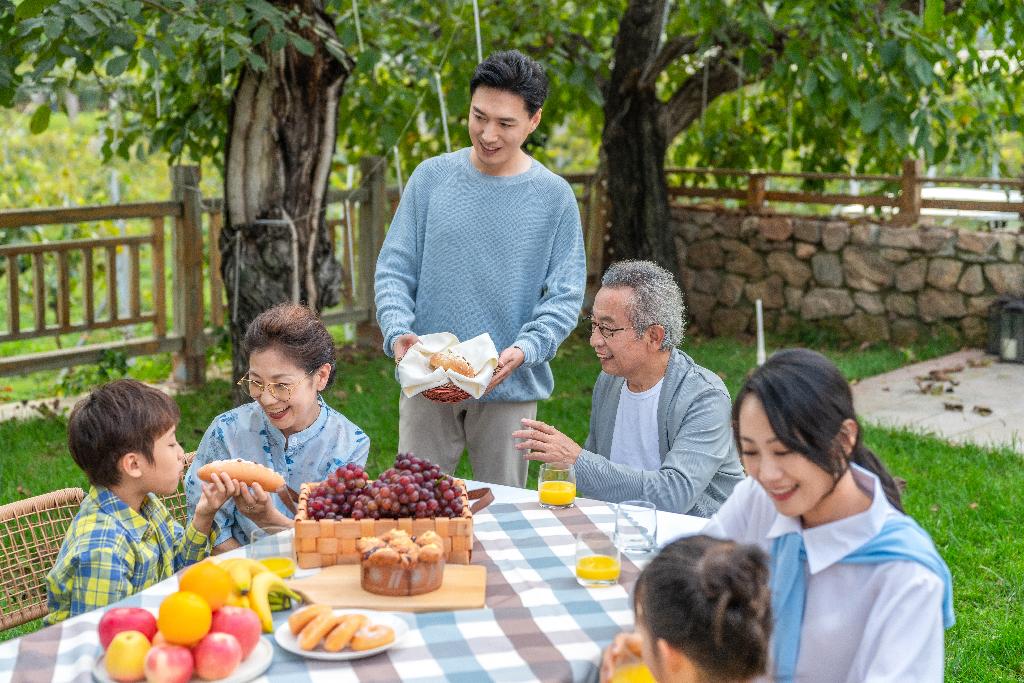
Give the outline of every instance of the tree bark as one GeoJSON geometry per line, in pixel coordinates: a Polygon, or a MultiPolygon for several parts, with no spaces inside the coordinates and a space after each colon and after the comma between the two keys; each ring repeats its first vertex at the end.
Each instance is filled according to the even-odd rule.
{"type": "Polygon", "coordinates": [[[336,37],[333,22],[325,15],[321,0],[277,0],[274,4],[299,11],[316,22],[319,29],[291,27],[315,46],[314,54],[308,57],[290,46],[272,53],[264,42],[259,51],[269,66],[264,72],[245,66],[233,97],[226,148],[224,224],[219,243],[222,254],[222,274],[228,296],[234,374],[237,378],[246,372],[248,363],[241,346],[246,327],[260,312],[276,304],[289,301],[302,302],[319,311],[339,302],[342,268],[334,256],[333,235],[325,224],[325,200],[336,140],[337,110],[344,83],[354,64],[339,61],[324,48],[321,35],[336,37]]]}
{"type": "Polygon", "coordinates": [[[668,141],[658,118],[663,104],[658,100],[653,79],[644,78],[645,69],[658,50],[665,0],[633,0],[622,16],[616,42],[613,72],[605,90],[604,107],[605,123],[602,135],[602,151],[607,170],[610,217],[609,238],[605,246],[604,264],[627,258],[649,259],[674,272],[678,272],[675,244],[668,226],[669,211],[664,163],[668,141]]]}

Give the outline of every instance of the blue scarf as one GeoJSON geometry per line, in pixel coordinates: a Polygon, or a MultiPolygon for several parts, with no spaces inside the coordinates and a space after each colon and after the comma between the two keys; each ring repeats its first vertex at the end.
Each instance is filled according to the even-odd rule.
{"type": "MultiPolygon", "coordinates": [[[[792,532],[775,539],[772,547],[770,581],[774,619],[773,657],[775,670],[775,681],[783,683],[793,682],[799,650],[807,584],[805,565],[807,559],[802,533],[792,532]]],[[[955,621],[952,603],[952,581],[950,573],[927,533],[911,517],[889,517],[878,534],[862,546],[839,561],[854,564],[879,564],[892,561],[912,561],[921,564],[942,579],[945,585],[943,601],[943,623],[945,628],[951,627],[955,621]]]]}

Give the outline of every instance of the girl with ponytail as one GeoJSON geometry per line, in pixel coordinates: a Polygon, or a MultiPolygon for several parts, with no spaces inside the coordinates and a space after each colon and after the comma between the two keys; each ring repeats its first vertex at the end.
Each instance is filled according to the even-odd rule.
{"type": "Polygon", "coordinates": [[[779,351],[749,377],[735,399],[732,414],[734,434],[747,475],[702,533],[759,545],[770,553],[772,608],[774,623],[770,669],[772,681],[942,681],[944,668],[943,629],[953,625],[951,576],[927,533],[902,511],[898,486],[876,455],[863,444],[849,386],[835,365],[822,355],[804,348],[779,351]]]}
{"type": "Polygon", "coordinates": [[[630,665],[641,660],[658,683],[726,683],[750,681],[766,673],[771,623],[767,557],[759,547],[693,535],[668,544],[644,569],[636,582],[633,595],[636,633],[620,635],[606,653],[602,668],[602,680],[615,682],[626,678],[630,665]]]}

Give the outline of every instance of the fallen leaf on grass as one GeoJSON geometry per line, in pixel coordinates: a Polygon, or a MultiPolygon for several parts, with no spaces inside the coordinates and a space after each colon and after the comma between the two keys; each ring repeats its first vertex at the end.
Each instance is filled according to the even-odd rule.
{"type": "Polygon", "coordinates": [[[972,410],[975,413],[982,416],[987,416],[992,414],[993,410],[986,406],[979,405],[975,405],[972,410]]]}
{"type": "Polygon", "coordinates": [[[363,393],[363,389],[360,384],[356,384],[354,387],[356,393],[361,394],[363,393]]]}
{"type": "Polygon", "coordinates": [[[940,510],[940,506],[937,504],[933,504],[929,508],[931,512],[937,512],[940,510]]]}
{"type": "Polygon", "coordinates": [[[980,505],[976,502],[971,502],[968,506],[970,509],[974,510],[978,508],[979,506],[980,505]]]}

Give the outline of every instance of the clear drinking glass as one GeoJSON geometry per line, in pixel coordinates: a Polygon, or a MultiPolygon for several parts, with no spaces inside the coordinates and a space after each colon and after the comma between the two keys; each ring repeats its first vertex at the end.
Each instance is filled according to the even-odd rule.
{"type": "Polygon", "coordinates": [[[576,488],[574,468],[570,466],[559,465],[552,463],[543,463],[540,468],[538,479],[539,503],[544,507],[551,509],[561,509],[573,506],[576,494],[576,488]]]}
{"type": "Polygon", "coordinates": [[[251,534],[249,542],[245,547],[245,556],[257,560],[273,558],[285,558],[294,563],[294,547],[292,534],[286,532],[291,531],[291,527],[275,526],[271,526],[264,528],[257,527],[251,534]]]}
{"type": "Polygon", "coordinates": [[[586,587],[599,586],[609,586],[617,583],[621,568],[619,550],[611,539],[602,532],[584,532],[577,535],[575,560],[577,581],[581,585],[586,587]]]}
{"type": "Polygon", "coordinates": [[[620,503],[616,506],[615,529],[615,544],[625,554],[646,554],[654,551],[657,546],[657,513],[655,505],[649,501],[639,500],[628,500],[620,503]]]}

